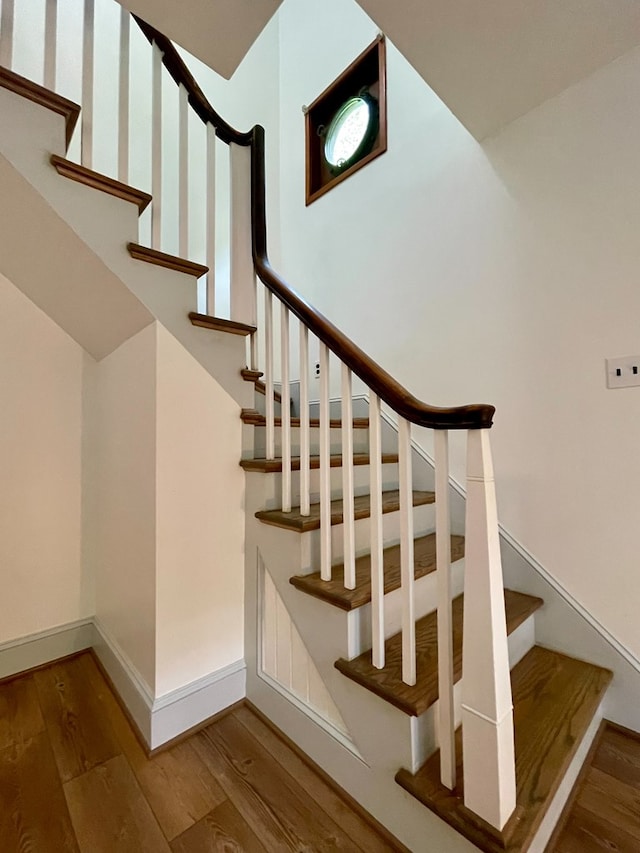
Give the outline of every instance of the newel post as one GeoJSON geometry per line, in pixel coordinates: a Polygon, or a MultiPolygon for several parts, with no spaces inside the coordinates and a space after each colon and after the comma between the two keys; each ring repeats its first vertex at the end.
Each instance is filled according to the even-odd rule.
{"type": "Polygon", "coordinates": [[[499,541],[495,485],[488,429],[468,430],[463,658],[462,713],[465,806],[497,829],[502,829],[515,808],[516,798],[513,716],[502,571],[499,541]]]}
{"type": "Polygon", "coordinates": [[[231,319],[240,322],[251,325],[256,325],[256,280],[254,271],[252,251],[251,194],[251,147],[230,143],[230,220],[231,224],[230,243],[230,281],[231,285],[230,302],[231,319]]]}

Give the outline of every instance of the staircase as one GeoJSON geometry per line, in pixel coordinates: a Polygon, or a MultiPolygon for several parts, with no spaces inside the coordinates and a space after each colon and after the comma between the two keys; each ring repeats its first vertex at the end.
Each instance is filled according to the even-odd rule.
{"type": "MultiPolygon", "coordinates": [[[[418,401],[299,296],[272,270],[267,255],[264,186],[264,135],[261,127],[243,134],[228,126],[207,102],[171,42],[143,21],[136,21],[151,45],[156,76],[164,69],[178,85],[181,110],[194,109],[211,135],[232,146],[232,317],[216,317],[212,257],[194,260],[162,251],[158,183],[150,192],[133,189],[122,178],[107,177],[52,150],[46,168],[53,174],[125,202],[139,215],[152,204],[151,247],[131,233],[118,249],[129,256],[117,272],[144,307],[175,329],[184,345],[230,388],[238,402],[244,437],[241,464],[246,473],[246,596],[248,695],[294,739],[304,747],[386,826],[415,850],[470,850],[461,837],[484,851],[543,851],[601,720],[603,701],[612,672],[535,644],[535,617],[545,602],[523,590],[503,589],[489,433],[494,407],[482,404],[440,410],[418,401]],[[465,431],[468,442],[466,518],[452,511],[447,450],[449,431],[465,431]],[[208,312],[184,310],[173,289],[207,276],[208,312]],[[317,418],[309,386],[310,338],[319,353],[320,385],[317,418]],[[418,454],[411,430],[430,429],[434,443],[433,466],[418,454]],[[151,277],[165,271],[154,292],[150,278],[137,285],[132,259],[151,277]],[[205,354],[204,334],[219,342],[215,360],[205,354]],[[293,370],[299,370],[300,400],[291,400],[293,370]],[[299,330],[296,358],[291,357],[291,321],[299,330]],[[353,397],[353,374],[367,387],[365,395],[353,397]],[[339,368],[340,383],[330,384],[332,360],[339,368]],[[280,334],[278,374],[275,355],[278,325],[280,334]],[[261,304],[254,274],[261,280],[261,304]],[[431,812],[456,831],[446,830],[431,812]]],[[[58,115],[67,145],[81,112],[78,106],[6,68],[0,70],[2,88],[58,115]]],[[[180,248],[190,246],[181,229],[180,248]]],[[[14,150],[14,167],[23,163],[14,150]]]]}

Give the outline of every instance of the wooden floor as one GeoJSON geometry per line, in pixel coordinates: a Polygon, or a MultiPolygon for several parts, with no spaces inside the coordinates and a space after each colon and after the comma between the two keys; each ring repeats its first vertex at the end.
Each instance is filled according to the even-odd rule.
{"type": "Polygon", "coordinates": [[[599,740],[570,800],[562,829],[551,842],[545,853],[636,853],[640,850],[640,736],[608,723],[603,729],[599,740]]]}
{"type": "Polygon", "coordinates": [[[366,851],[370,853],[402,849],[380,834],[276,735],[248,706],[238,707],[197,734],[149,760],[90,653],[83,654],[0,684],[0,853],[62,853],[67,850],[88,853],[203,853],[245,851],[366,851]]]}

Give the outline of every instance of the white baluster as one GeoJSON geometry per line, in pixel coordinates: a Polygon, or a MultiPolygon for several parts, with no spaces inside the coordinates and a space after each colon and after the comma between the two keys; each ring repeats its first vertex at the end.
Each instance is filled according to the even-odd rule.
{"type": "Polygon", "coordinates": [[[488,430],[468,430],[465,550],[465,595],[463,649],[462,713],[464,770],[464,805],[495,828],[502,829],[515,808],[516,799],[513,718],[503,585],[494,478],[488,430]]]}
{"type": "Polygon", "coordinates": [[[380,398],[372,392],[369,405],[369,434],[370,480],[371,581],[372,657],[373,666],[382,669],[385,665],[384,584],[383,543],[382,480],[382,454],[380,404],[380,398]]]}
{"type": "Polygon", "coordinates": [[[118,107],[118,179],[124,183],[128,183],[129,177],[129,136],[130,114],[130,34],[131,20],[129,11],[123,5],[121,9],[120,22],[120,51],[119,74],[118,107]]]}
{"type": "Polygon", "coordinates": [[[188,92],[181,83],[178,88],[179,98],[179,195],[178,203],[179,207],[179,257],[189,258],[189,113],[188,92]]]}
{"type": "Polygon", "coordinates": [[[438,719],[441,782],[446,788],[453,789],[456,783],[455,728],[454,705],[453,654],[451,567],[451,543],[449,497],[449,475],[448,430],[436,430],[434,434],[436,515],[436,553],[438,600],[437,612],[439,708],[438,719]]]}
{"type": "Polygon", "coordinates": [[[281,443],[282,465],[282,509],[286,512],[291,512],[291,425],[290,402],[290,369],[289,346],[289,312],[286,306],[281,302],[281,372],[282,376],[281,391],[281,443]]]}
{"type": "Polygon", "coordinates": [[[46,0],[45,15],[45,30],[44,61],[43,82],[45,87],[55,92],[56,81],[57,27],[57,0],[46,0]]]}
{"type": "Polygon", "coordinates": [[[331,580],[331,494],[330,471],[330,412],[329,389],[329,349],[324,343],[320,342],[319,355],[320,383],[320,448],[320,527],[321,579],[326,580],[331,580]]]}
{"type": "Polygon", "coordinates": [[[154,41],[152,48],[152,187],[152,214],[151,218],[152,242],[152,248],[161,249],[162,241],[162,66],[162,52],[154,41]]]}
{"type": "Polygon", "coordinates": [[[230,257],[231,295],[231,319],[252,325],[256,324],[255,293],[255,280],[252,255],[251,224],[251,148],[230,143],[231,171],[231,253],[230,257]]]}
{"type": "Polygon", "coordinates": [[[91,169],[93,165],[93,114],[94,92],[94,59],[95,27],[95,9],[94,0],[84,0],[83,54],[82,102],[81,119],[81,164],[91,169]]]}
{"type": "Polygon", "coordinates": [[[11,69],[13,60],[13,37],[15,14],[14,0],[2,0],[2,8],[0,16],[0,66],[11,69]]]}
{"type": "Polygon", "coordinates": [[[399,418],[398,428],[399,442],[399,481],[401,580],[402,604],[402,676],[405,683],[413,686],[416,682],[416,655],[414,589],[414,548],[413,525],[412,469],[411,446],[411,424],[403,418],[399,418]]]}
{"type": "Polygon", "coordinates": [[[217,143],[215,129],[211,124],[206,124],[207,143],[206,190],[207,195],[206,214],[206,263],[209,269],[206,282],[207,289],[206,310],[209,315],[215,316],[215,281],[216,247],[215,221],[216,217],[216,147],[217,143]]]}
{"type": "Polygon", "coordinates": [[[300,375],[300,510],[302,516],[310,516],[310,437],[309,388],[309,364],[308,341],[308,328],[300,321],[299,328],[300,375]]]}
{"type": "Polygon", "coordinates": [[[344,519],[343,531],[344,573],[344,584],[347,589],[355,589],[356,583],[355,554],[355,531],[353,449],[353,416],[352,393],[352,375],[350,369],[342,362],[342,390],[341,413],[343,501],[344,519]]]}
{"type": "Polygon", "coordinates": [[[266,458],[272,461],[275,457],[274,393],[273,370],[273,296],[270,290],[265,287],[265,384],[266,418],[266,458]]]}

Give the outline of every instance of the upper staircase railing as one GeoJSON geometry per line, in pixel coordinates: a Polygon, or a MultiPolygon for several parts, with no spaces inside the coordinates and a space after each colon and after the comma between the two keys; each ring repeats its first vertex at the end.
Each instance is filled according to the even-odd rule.
{"type": "MultiPolygon", "coordinates": [[[[353,465],[344,463],[353,456],[352,381],[354,373],[369,390],[370,450],[370,532],[372,611],[372,654],[375,667],[385,666],[385,624],[383,551],[382,402],[395,414],[398,431],[402,622],[402,672],[405,683],[416,684],[413,506],[411,443],[413,427],[434,430],[438,599],[439,700],[438,721],[442,784],[451,789],[456,786],[456,771],[449,496],[449,430],[468,430],[462,705],[465,806],[500,830],[515,809],[515,777],[513,719],[495,489],[489,437],[495,407],[481,404],[439,409],[419,401],[283,280],[268,262],[265,186],[265,134],[260,125],[247,132],[236,131],[212,107],[172,42],[144,21],[133,18],[151,46],[150,140],[151,148],[151,248],[163,251],[166,171],[166,93],[163,67],[177,85],[177,125],[173,169],[177,179],[177,251],[182,258],[195,255],[208,266],[206,292],[199,297],[210,316],[216,311],[216,218],[221,189],[216,186],[216,139],[230,148],[230,189],[221,195],[230,201],[229,257],[231,319],[257,327],[250,339],[249,367],[263,371],[266,390],[266,457],[275,459],[276,414],[274,401],[276,329],[279,325],[281,414],[282,510],[292,510],[292,452],[290,400],[291,370],[291,316],[297,320],[300,397],[300,514],[311,514],[309,358],[311,337],[318,342],[320,371],[320,573],[328,581],[332,574],[330,451],[330,360],[335,357],[340,364],[344,581],[348,589],[356,587],[353,465]],[[203,122],[206,139],[200,163],[195,163],[190,147],[190,110],[203,122]],[[189,177],[195,168],[202,177],[203,203],[194,207],[189,177]],[[194,209],[204,242],[193,248],[194,209]],[[279,324],[274,307],[274,295],[279,302],[279,324]],[[264,287],[258,307],[258,280],[264,287]]],[[[117,179],[124,183],[130,181],[132,141],[132,93],[139,64],[132,62],[132,15],[118,8],[120,34],[114,78],[96,80],[96,9],[113,0],[75,0],[84,7],[82,45],[77,48],[82,70],[81,161],[88,168],[94,168],[96,97],[104,86],[115,86],[118,106],[115,133],[117,179]]],[[[42,70],[43,85],[56,90],[60,48],[58,0],[46,0],[42,70]]],[[[0,21],[0,64],[11,69],[14,59],[14,23],[19,0],[3,0],[0,21]]]]}

